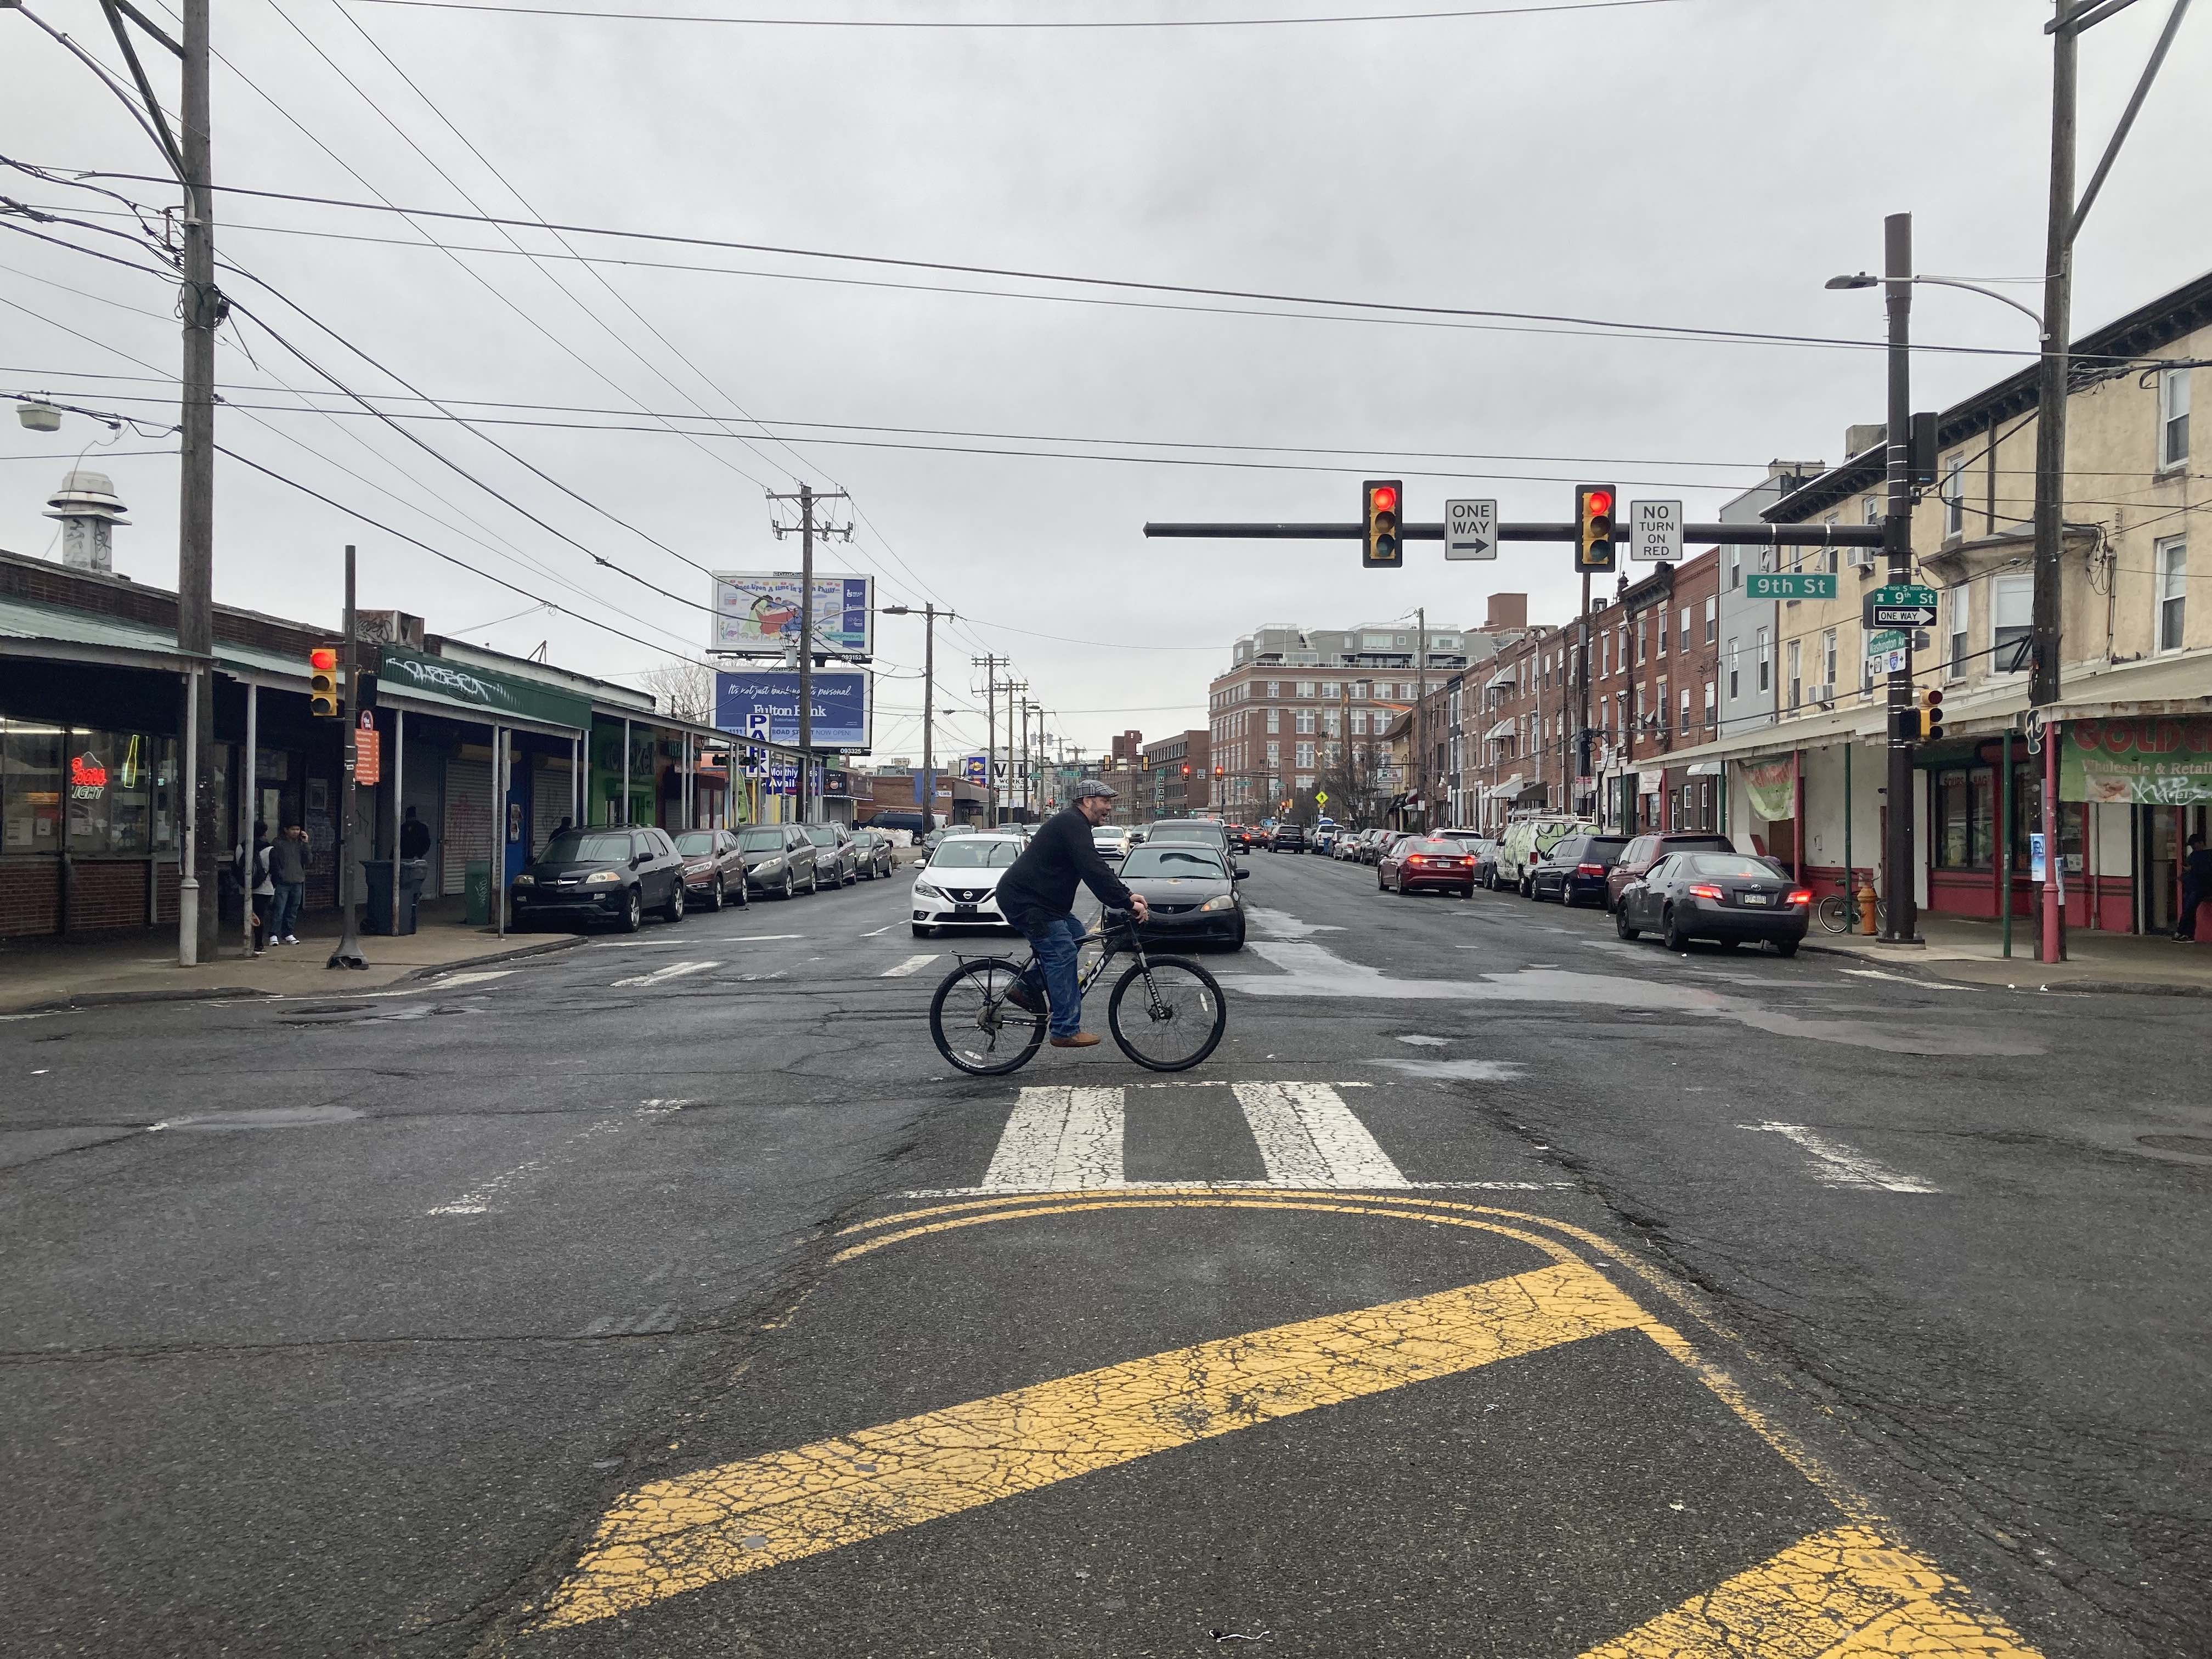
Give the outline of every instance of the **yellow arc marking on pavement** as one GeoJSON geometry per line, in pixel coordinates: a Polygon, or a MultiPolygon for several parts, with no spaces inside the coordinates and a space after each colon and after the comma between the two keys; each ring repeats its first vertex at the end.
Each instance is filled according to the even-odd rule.
{"type": "Polygon", "coordinates": [[[2034,1651],[2003,1624],[1976,1615],[1965,1606],[1962,1591],[1929,1561],[1867,1528],[1850,1526],[1822,1531],[1634,1630],[1585,1653],[1581,1659],[1741,1659],[1752,1654],[1774,1659],[1872,1659],[1874,1656],[1917,1656],[1920,1659],[2036,1659],[2034,1651]]]}
{"type": "Polygon", "coordinates": [[[908,1418],[844,1437],[648,1484],[627,1495],[606,1515],[585,1556],[552,1595],[538,1627],[556,1628],[599,1620],[763,1568],[805,1558],[1238,1430],[1610,1332],[1651,1327],[1650,1316],[1591,1268],[1570,1260],[1504,1279],[1181,1348],[908,1418]]]}

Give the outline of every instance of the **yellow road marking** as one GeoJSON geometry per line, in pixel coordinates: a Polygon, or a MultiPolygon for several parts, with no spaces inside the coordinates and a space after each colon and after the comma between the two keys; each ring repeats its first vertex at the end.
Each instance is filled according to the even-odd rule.
{"type": "Polygon", "coordinates": [[[1650,1316],[1590,1267],[1568,1260],[1511,1277],[1171,1351],[909,1418],[843,1437],[649,1484],[627,1495],[606,1515],[585,1556],[550,1600],[538,1627],[560,1628],[613,1615],[760,1569],[805,1558],[1222,1434],[1620,1329],[1649,1328],[1650,1316]]]}
{"type": "Polygon", "coordinates": [[[1867,1528],[1852,1526],[1819,1533],[1626,1634],[1588,1651],[1582,1659],[1873,1659],[1873,1656],[1916,1656],[1919,1659],[2035,1659],[2034,1651],[2001,1623],[1978,1616],[1964,1603],[1963,1592],[1929,1562],[1867,1528]]]}

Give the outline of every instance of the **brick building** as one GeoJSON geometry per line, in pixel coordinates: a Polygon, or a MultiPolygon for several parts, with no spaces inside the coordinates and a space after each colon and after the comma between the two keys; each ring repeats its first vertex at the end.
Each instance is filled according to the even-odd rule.
{"type": "Polygon", "coordinates": [[[1211,732],[1202,728],[1189,730],[1142,745],[1139,788],[1153,817],[1178,817],[1212,811],[1211,732]]]}

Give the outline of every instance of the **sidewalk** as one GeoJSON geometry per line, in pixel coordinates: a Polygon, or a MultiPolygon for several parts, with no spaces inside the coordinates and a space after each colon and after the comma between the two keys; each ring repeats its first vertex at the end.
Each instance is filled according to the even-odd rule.
{"type": "Polygon", "coordinates": [[[15,941],[0,946],[0,1012],[19,1012],[50,1006],[191,1000],[227,995],[320,996],[377,988],[434,971],[565,949],[580,942],[575,934],[535,933],[500,938],[489,929],[465,925],[457,900],[423,904],[417,933],[403,937],[362,936],[358,941],[368,969],[328,969],[325,965],[341,931],[335,912],[303,919],[300,945],[268,947],[258,959],[247,955],[236,938],[225,933],[215,960],[188,969],[176,965],[174,931],[136,933],[121,939],[85,942],[15,941]]]}
{"type": "Polygon", "coordinates": [[[2027,917],[2014,919],[2012,957],[2002,957],[2001,923],[1923,913],[1918,920],[1924,946],[1889,945],[1860,936],[1813,932],[1805,939],[1803,949],[1856,957],[1867,962],[1959,982],[2030,990],[2107,991],[2212,997],[2212,944],[2183,945],[2161,933],[2146,936],[2070,928],[2066,932],[2067,961],[2047,967],[2036,961],[2039,922],[2027,917]]]}

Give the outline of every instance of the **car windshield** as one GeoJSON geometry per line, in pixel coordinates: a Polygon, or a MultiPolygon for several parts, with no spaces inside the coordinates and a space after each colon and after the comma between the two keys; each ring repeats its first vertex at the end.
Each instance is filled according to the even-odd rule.
{"type": "Polygon", "coordinates": [[[1189,842],[1211,842],[1216,841],[1221,833],[1219,826],[1200,823],[1168,823],[1152,825],[1148,833],[1147,840],[1189,842]]]}
{"type": "Polygon", "coordinates": [[[625,832],[563,835],[551,841],[540,856],[544,863],[625,863],[631,855],[630,836],[625,832]]]}
{"type": "Polygon", "coordinates": [[[708,830],[695,830],[683,833],[675,838],[675,843],[679,853],[690,856],[701,856],[712,854],[714,849],[714,832],[708,830]]]}
{"type": "Polygon", "coordinates": [[[837,843],[837,830],[834,825],[809,825],[805,827],[805,834],[818,847],[835,847],[837,843]]]}
{"type": "Polygon", "coordinates": [[[783,833],[779,828],[757,827],[744,830],[738,834],[738,843],[741,850],[747,852],[781,851],[784,845],[783,833]]]}
{"type": "Polygon", "coordinates": [[[1190,847],[1145,847],[1132,850],[1120,871],[1125,880],[1146,877],[1166,877],[1225,878],[1227,873],[1218,856],[1209,850],[1190,847]]]}
{"type": "Polygon", "coordinates": [[[933,871],[945,868],[995,868],[1011,866],[1020,854],[1021,846],[1012,840],[978,837],[950,839],[933,852],[927,867],[933,871]]]}
{"type": "Polygon", "coordinates": [[[1741,855],[1710,854],[1692,854],[1680,860],[1676,866],[1679,873],[1741,878],[1776,879],[1776,873],[1771,867],[1753,859],[1741,855]]]}

